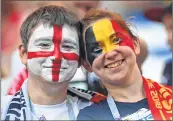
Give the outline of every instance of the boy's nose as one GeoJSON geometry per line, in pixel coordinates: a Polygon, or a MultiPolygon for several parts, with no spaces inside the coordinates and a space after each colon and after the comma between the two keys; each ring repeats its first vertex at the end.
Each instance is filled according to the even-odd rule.
{"type": "Polygon", "coordinates": [[[54,53],[53,51],[53,56],[54,56],[56,60],[61,60],[62,58],[62,54],[60,50],[60,48],[55,48],[54,53]]]}

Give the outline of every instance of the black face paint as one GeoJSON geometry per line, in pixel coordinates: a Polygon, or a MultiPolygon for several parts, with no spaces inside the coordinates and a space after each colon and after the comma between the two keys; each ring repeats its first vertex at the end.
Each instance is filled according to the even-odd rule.
{"type": "Polygon", "coordinates": [[[86,48],[86,52],[88,60],[88,62],[92,65],[93,62],[95,58],[96,58],[100,55],[102,54],[102,50],[100,46],[99,47],[97,40],[96,42],[95,36],[93,31],[93,27],[92,26],[90,27],[86,30],[85,35],[86,48]]]}

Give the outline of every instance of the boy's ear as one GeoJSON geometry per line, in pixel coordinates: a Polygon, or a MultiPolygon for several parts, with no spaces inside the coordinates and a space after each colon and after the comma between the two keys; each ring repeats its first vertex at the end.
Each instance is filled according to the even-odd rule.
{"type": "Polygon", "coordinates": [[[81,59],[81,66],[82,64],[84,68],[89,72],[93,72],[91,66],[87,63],[89,62],[84,61],[86,60],[81,59]]]}
{"type": "Polygon", "coordinates": [[[20,46],[19,44],[18,51],[19,49],[19,54],[21,61],[24,65],[27,65],[27,51],[22,44],[20,46]]]}

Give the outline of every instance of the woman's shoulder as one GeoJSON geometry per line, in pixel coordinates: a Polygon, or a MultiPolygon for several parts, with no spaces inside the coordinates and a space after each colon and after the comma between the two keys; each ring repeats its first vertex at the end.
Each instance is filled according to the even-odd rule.
{"type": "Polygon", "coordinates": [[[105,100],[103,100],[98,103],[94,103],[89,106],[86,107],[82,110],[87,110],[85,111],[89,110],[87,111],[93,110],[97,110],[108,106],[107,101],[105,100]]]}
{"type": "Polygon", "coordinates": [[[80,120],[106,120],[110,119],[108,120],[113,120],[113,118],[108,105],[107,100],[103,100],[103,101],[98,102],[100,103],[95,103],[91,105],[86,107],[81,110],[80,111],[77,119],[80,120]]]}
{"type": "Polygon", "coordinates": [[[96,117],[104,112],[106,109],[105,107],[109,106],[107,105],[107,101],[105,100],[102,101],[98,103],[94,103],[89,106],[86,107],[80,110],[78,117],[79,115],[79,117],[82,116],[95,117],[96,115],[96,117]]]}

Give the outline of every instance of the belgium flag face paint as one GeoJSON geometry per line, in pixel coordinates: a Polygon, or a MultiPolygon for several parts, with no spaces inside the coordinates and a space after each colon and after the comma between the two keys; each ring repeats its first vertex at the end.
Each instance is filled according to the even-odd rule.
{"type": "Polygon", "coordinates": [[[111,51],[115,49],[119,46],[129,46],[133,51],[134,49],[134,48],[133,44],[132,39],[128,33],[127,31],[123,30],[119,24],[116,21],[105,18],[106,19],[102,19],[96,22],[86,30],[85,36],[86,46],[86,51],[88,60],[91,66],[94,60],[94,59],[101,55],[102,53],[106,53],[111,51]]]}

